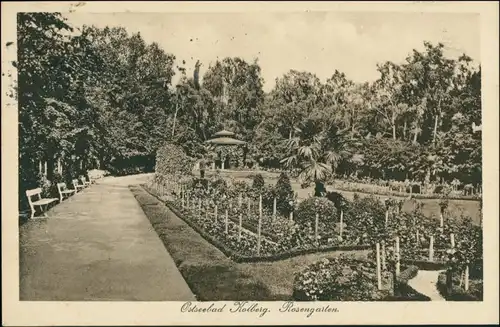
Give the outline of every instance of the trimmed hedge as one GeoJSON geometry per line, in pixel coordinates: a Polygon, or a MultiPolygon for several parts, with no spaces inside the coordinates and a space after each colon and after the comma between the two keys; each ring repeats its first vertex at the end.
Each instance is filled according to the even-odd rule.
{"type": "Polygon", "coordinates": [[[435,261],[413,260],[401,260],[401,264],[410,265],[415,266],[422,270],[432,270],[434,271],[446,269],[447,265],[446,262],[440,261],[435,261]]]}
{"type": "MultiPolygon", "coordinates": [[[[384,191],[378,190],[370,191],[361,187],[346,187],[338,186],[334,185],[335,191],[343,191],[356,193],[369,194],[375,195],[397,197],[407,198],[411,195],[409,193],[393,191],[384,191]]],[[[411,198],[415,199],[436,200],[440,200],[444,198],[438,194],[430,194],[412,193],[411,198]]],[[[448,195],[445,199],[451,200],[474,201],[480,201],[481,197],[477,196],[468,196],[462,195],[452,196],[448,195]]]]}
{"type": "Polygon", "coordinates": [[[155,172],[162,175],[190,175],[192,171],[194,160],[188,156],[180,146],[174,144],[166,143],[157,150],[155,164],[155,172]]]}

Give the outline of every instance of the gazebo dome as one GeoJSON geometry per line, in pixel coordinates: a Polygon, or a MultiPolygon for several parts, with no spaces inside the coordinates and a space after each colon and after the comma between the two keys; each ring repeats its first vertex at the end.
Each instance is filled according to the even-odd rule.
{"type": "Polygon", "coordinates": [[[242,145],[247,143],[245,141],[241,141],[230,137],[219,137],[205,141],[208,143],[218,145],[242,145]]]}

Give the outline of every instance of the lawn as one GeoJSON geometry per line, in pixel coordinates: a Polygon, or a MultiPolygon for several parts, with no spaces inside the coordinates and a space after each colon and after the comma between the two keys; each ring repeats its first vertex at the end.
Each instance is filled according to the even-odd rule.
{"type": "Polygon", "coordinates": [[[321,258],[337,256],[345,252],[356,258],[365,258],[369,251],[339,251],[305,255],[279,261],[266,263],[243,263],[239,264],[232,261],[192,229],[157,199],[139,186],[130,186],[131,190],[162,241],[174,260],[184,278],[197,298],[202,301],[221,300],[258,300],[262,301],[283,300],[290,300],[293,292],[293,284],[295,273],[321,258]]]}

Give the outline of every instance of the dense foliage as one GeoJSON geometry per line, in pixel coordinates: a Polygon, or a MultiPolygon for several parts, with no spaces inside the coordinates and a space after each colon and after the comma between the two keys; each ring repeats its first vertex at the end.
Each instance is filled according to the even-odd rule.
{"type": "MultiPolygon", "coordinates": [[[[305,301],[372,301],[381,300],[388,296],[390,292],[386,289],[381,291],[377,290],[376,270],[373,262],[366,262],[353,260],[343,256],[337,258],[320,260],[309,266],[296,275],[294,286],[294,299],[305,301]]],[[[384,284],[390,286],[391,274],[384,274],[384,284]]]]}
{"type": "MultiPolygon", "coordinates": [[[[457,188],[481,184],[481,133],[474,133],[475,127],[481,125],[481,71],[469,57],[446,58],[443,44],[424,43],[423,51],[414,50],[400,63],[387,62],[378,65],[379,79],[369,83],[356,83],[337,70],[324,82],[310,72],[291,70],[278,78],[272,90],[265,94],[258,60],[247,62],[240,58],[223,58],[205,67],[197,61],[193,77],[187,76],[183,62],[154,43],[147,43],[139,33],[131,35],[122,27],[95,28],[90,25],[75,29],[58,13],[20,13],[18,17],[18,60],[13,63],[18,73],[20,191],[43,182],[39,173],[47,162],[46,178],[52,182],[57,166],[62,166],[64,176],[79,174],[91,168],[107,169],[115,175],[153,170],[156,151],[166,142],[180,145],[189,157],[213,156],[214,151],[204,145],[205,141],[222,128],[231,130],[249,145],[242,149],[232,148],[238,166],[258,164],[266,168],[285,168],[307,180],[324,180],[332,176],[370,177],[374,179],[432,181],[436,183],[458,181],[457,188]],[[172,86],[172,79],[178,73],[181,77],[177,85],[172,86]]],[[[285,210],[280,201],[280,211],[285,210]]]]}
{"type": "Polygon", "coordinates": [[[187,155],[181,147],[174,144],[166,144],[159,148],[156,155],[156,159],[155,172],[161,175],[190,175],[192,167],[192,162],[191,158],[187,155]]]}

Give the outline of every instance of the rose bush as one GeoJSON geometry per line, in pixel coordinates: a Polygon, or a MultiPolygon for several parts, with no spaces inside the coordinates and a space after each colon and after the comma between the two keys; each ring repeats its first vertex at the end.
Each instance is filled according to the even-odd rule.
{"type": "Polygon", "coordinates": [[[383,279],[384,290],[379,291],[377,287],[375,266],[372,262],[355,260],[340,255],[340,257],[331,259],[323,259],[309,266],[295,276],[293,299],[300,301],[372,301],[381,300],[389,295],[388,285],[390,286],[392,276],[384,272],[383,279]]]}

